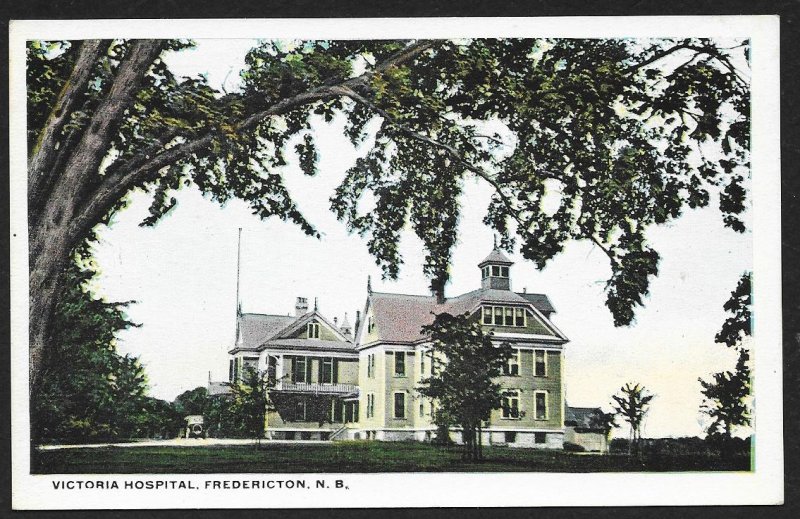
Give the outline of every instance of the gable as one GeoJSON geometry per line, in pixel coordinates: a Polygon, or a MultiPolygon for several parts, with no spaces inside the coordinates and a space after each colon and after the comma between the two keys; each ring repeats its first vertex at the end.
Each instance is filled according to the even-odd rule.
{"type": "Polygon", "coordinates": [[[286,328],[274,336],[273,340],[286,339],[318,339],[328,341],[345,342],[349,342],[330,322],[317,312],[311,312],[301,317],[290,326],[286,328]],[[309,336],[310,325],[314,326],[317,330],[318,336],[313,338],[309,336]]]}
{"type": "Polygon", "coordinates": [[[338,333],[334,332],[326,323],[318,319],[310,319],[304,325],[299,327],[292,333],[279,337],[281,339],[301,339],[316,338],[328,341],[337,341],[344,342],[338,333]],[[311,324],[317,324],[318,337],[309,337],[309,329],[311,324]]]}

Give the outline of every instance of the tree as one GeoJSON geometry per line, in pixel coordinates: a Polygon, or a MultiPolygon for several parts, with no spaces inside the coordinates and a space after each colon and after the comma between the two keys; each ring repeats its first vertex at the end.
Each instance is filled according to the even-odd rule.
{"type": "Polygon", "coordinates": [[[437,411],[433,418],[439,426],[457,425],[461,427],[465,459],[475,460],[482,458],[481,426],[483,422],[489,420],[491,411],[500,408],[503,391],[501,385],[495,381],[512,355],[511,346],[505,343],[498,346],[493,343],[491,335],[484,334],[480,323],[469,319],[469,314],[455,316],[445,313],[436,315],[433,323],[422,328],[423,334],[430,337],[431,363],[435,368],[431,376],[420,381],[419,394],[435,402],[437,411]]]}
{"type": "Polygon", "coordinates": [[[175,410],[183,416],[192,415],[205,415],[210,406],[210,400],[207,388],[201,386],[194,389],[183,392],[175,399],[174,404],[175,410]]]}
{"type": "Polygon", "coordinates": [[[459,219],[461,187],[468,177],[480,178],[495,190],[484,222],[498,231],[507,250],[519,244],[523,256],[542,268],[572,240],[589,240],[605,252],[611,267],[606,300],[616,325],[628,325],[658,269],[659,254],[646,241],[647,228],[674,220],[687,208],[706,206],[716,191],[725,225],[742,232],[749,145],[749,88],[746,76],[748,41],[726,46],[707,39],[614,40],[542,39],[468,39],[401,41],[264,41],[248,53],[240,92],[214,91],[204,78],[175,78],[161,56],[191,46],[187,41],[128,40],[67,42],[29,42],[27,54],[29,152],[28,182],[30,285],[30,374],[32,391],[37,391],[54,308],[65,286],[65,270],[76,247],[126,203],[126,195],[135,189],[151,191],[154,199],[145,225],[153,225],[177,204],[173,192],[191,184],[218,202],[243,198],[261,218],[274,216],[297,223],[309,235],[320,236],[291,199],[282,178],[287,153],[295,153],[305,174],[314,175],[317,158],[312,122],[345,117],[347,137],[367,148],[332,196],[331,208],[350,230],[368,237],[367,246],[388,279],[397,277],[401,263],[397,237],[408,222],[427,249],[424,270],[437,294],[443,294],[459,219]],[[375,199],[374,209],[358,206],[368,193],[375,199]],[[551,198],[559,203],[554,213],[547,207],[551,198]],[[365,129],[375,120],[374,135],[365,129]]]}
{"type": "Polygon", "coordinates": [[[260,447],[261,440],[264,436],[266,423],[266,416],[271,407],[268,395],[269,389],[273,384],[266,371],[262,371],[249,367],[245,367],[241,380],[239,380],[230,384],[232,398],[231,403],[231,412],[241,429],[248,437],[257,439],[260,447]]]}
{"type": "Polygon", "coordinates": [[[716,342],[724,344],[738,353],[738,359],[734,370],[715,373],[710,381],[699,379],[705,401],[701,405],[701,411],[712,419],[707,431],[709,439],[720,444],[725,455],[730,454],[734,429],[750,425],[751,413],[749,398],[751,391],[751,374],[749,364],[749,351],[744,344],[744,338],[751,336],[751,275],[748,271],[742,275],[737,286],[723,308],[733,315],[726,320],[716,338],[716,342]]]}
{"type": "Polygon", "coordinates": [[[599,409],[590,416],[589,425],[594,428],[600,429],[603,431],[607,438],[613,428],[620,427],[616,422],[617,413],[607,413],[599,409]]]}
{"type": "Polygon", "coordinates": [[[630,426],[629,455],[635,450],[637,454],[641,453],[640,447],[641,437],[641,428],[644,417],[649,410],[649,404],[655,395],[649,394],[643,385],[636,383],[627,383],[619,389],[621,390],[618,394],[611,396],[616,405],[612,404],[617,414],[623,418],[630,426]]]}
{"type": "Polygon", "coordinates": [[[95,297],[86,287],[95,275],[90,264],[82,268],[73,262],[66,272],[66,288],[55,309],[49,354],[43,361],[43,381],[40,389],[31,400],[31,426],[32,446],[44,441],[64,441],[111,440],[140,434],[149,414],[149,400],[145,395],[147,387],[145,373],[138,359],[129,355],[118,355],[115,344],[115,333],[135,325],[126,318],[124,310],[127,303],[109,303],[95,297]]]}

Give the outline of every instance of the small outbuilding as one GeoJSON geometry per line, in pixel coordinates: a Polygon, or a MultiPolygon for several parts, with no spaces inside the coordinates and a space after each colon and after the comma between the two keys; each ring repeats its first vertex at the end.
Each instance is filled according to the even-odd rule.
{"type": "Polygon", "coordinates": [[[602,410],[598,408],[576,407],[566,406],[564,423],[565,427],[565,434],[564,439],[565,449],[571,448],[575,450],[590,452],[608,453],[609,441],[609,433],[599,422],[598,418],[602,417],[602,410]]]}

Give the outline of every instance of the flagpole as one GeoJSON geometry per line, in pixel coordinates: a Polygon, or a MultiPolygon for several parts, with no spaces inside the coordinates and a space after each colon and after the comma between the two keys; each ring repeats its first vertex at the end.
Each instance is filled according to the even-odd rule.
{"type": "Polygon", "coordinates": [[[236,285],[236,311],[237,319],[241,312],[240,287],[240,272],[241,250],[241,243],[242,229],[240,226],[238,229],[237,260],[236,285]]]}

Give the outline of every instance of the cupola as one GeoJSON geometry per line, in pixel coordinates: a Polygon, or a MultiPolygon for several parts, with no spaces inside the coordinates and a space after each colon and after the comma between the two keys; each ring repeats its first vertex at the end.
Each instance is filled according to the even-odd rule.
{"type": "Polygon", "coordinates": [[[496,245],[491,253],[482,261],[477,265],[481,269],[482,277],[482,289],[510,290],[510,266],[514,263],[501,252],[496,245]]]}

